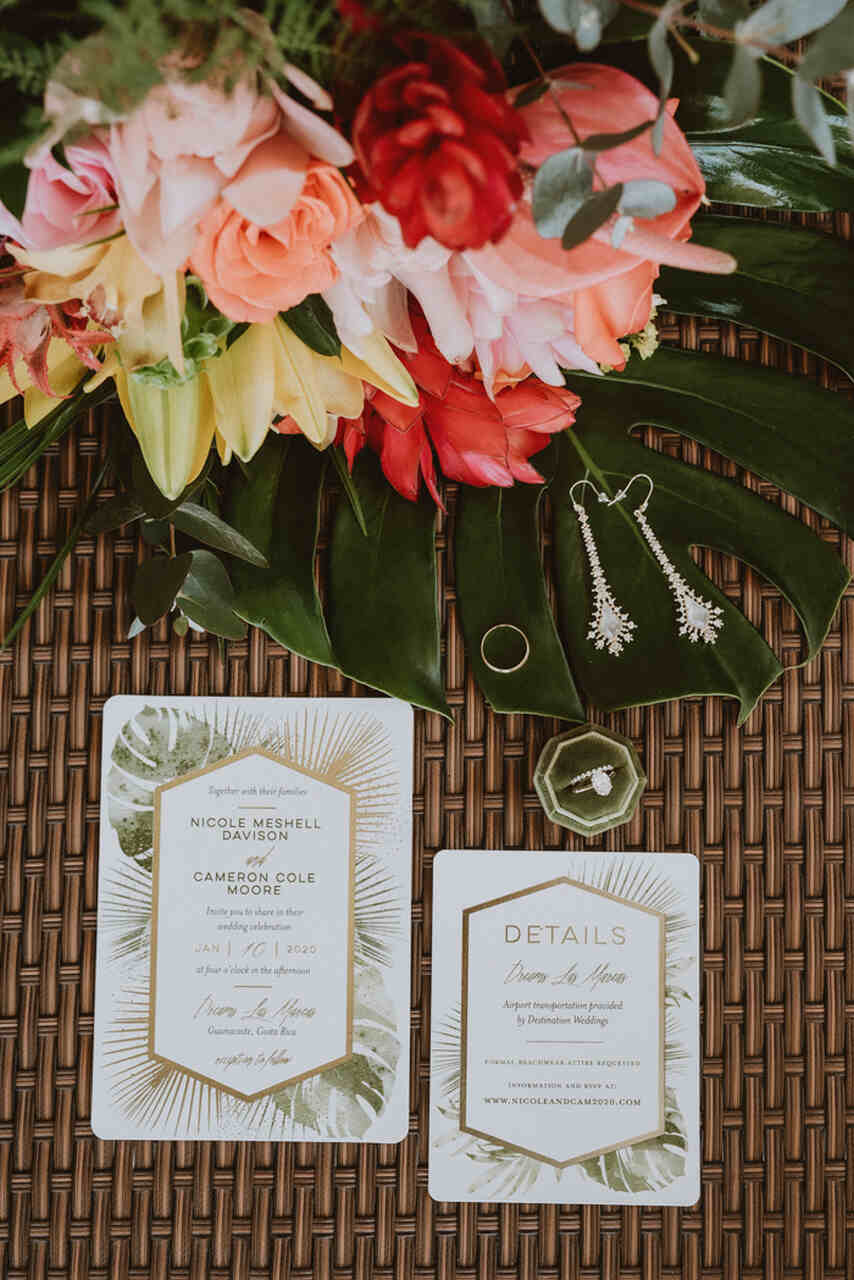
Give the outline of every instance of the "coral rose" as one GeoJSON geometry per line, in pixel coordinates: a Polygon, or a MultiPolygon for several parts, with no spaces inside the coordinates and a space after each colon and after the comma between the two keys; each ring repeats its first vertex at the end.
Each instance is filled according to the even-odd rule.
{"type": "MultiPolygon", "coordinates": [[[[262,92],[255,74],[248,72],[230,85],[228,77],[198,83],[174,59],[163,66],[164,82],[155,86],[128,118],[111,126],[109,146],[124,227],[146,264],[160,275],[182,268],[191,253],[198,224],[221,197],[256,225],[267,227],[285,219],[300,194],[311,156],[341,167],[353,161],[352,147],[332,126],[273,81],[262,92]]],[[[283,64],[283,76],[320,110],[329,111],[333,105],[328,93],[297,68],[283,64]]],[[[259,19],[258,39],[264,39],[264,20],[259,19]]]]}
{"type": "Polygon", "coordinates": [[[420,34],[407,37],[399,42],[413,60],[384,75],[361,101],[353,125],[353,140],[357,158],[374,197],[399,219],[406,244],[413,248],[427,235],[452,250],[478,247],[500,238],[507,229],[523,187],[516,159],[526,132],[522,117],[502,96],[506,86],[501,68],[485,49],[478,61],[443,38],[420,34]]]}
{"type": "Polygon", "coordinates": [[[311,294],[322,292],[333,283],[339,272],[328,249],[332,241],[360,221],[363,211],[348,183],[335,167],[319,161],[310,162],[302,192],[286,218],[264,229],[246,219],[223,200],[202,220],[191,259],[191,267],[201,279],[214,305],[233,321],[267,323],[311,294]]]}

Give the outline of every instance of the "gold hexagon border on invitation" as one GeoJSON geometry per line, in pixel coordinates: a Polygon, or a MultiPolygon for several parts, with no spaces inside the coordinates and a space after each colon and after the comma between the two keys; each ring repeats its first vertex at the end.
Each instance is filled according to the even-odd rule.
{"type": "Polygon", "coordinates": [[[253,746],[203,767],[189,771],[154,789],[154,808],[152,876],[152,907],[148,1049],[150,1057],[209,1087],[250,1103],[347,1061],[353,1056],[354,953],[354,905],[356,846],[356,797],[353,788],[342,785],[263,748],[253,746]],[[211,774],[250,756],[261,756],[291,771],[312,779],[347,795],[350,807],[350,831],[348,859],[347,989],[346,1052],[342,1055],[248,1095],[154,1051],[154,1025],[156,1002],[156,973],[159,890],[161,794],[204,775],[211,774]]]}
{"type": "Polygon", "coordinates": [[[665,1132],[665,981],[666,959],[665,931],[666,917],[664,913],[589,885],[565,875],[473,905],[463,909],[462,940],[460,1087],[460,1130],[560,1169],[565,1168],[600,1155],[658,1137],[665,1132]],[[559,885],[564,884],[657,918],[659,925],[659,1033],[661,1057],[659,1068],[659,1126],[652,1131],[559,1161],[534,1150],[507,1141],[499,1136],[466,1125],[467,1075],[469,921],[473,914],[559,885]]]}

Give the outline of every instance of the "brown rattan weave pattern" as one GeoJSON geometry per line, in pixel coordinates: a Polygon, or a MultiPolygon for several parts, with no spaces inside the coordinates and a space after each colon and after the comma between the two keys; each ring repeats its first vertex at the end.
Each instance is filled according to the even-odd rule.
{"type": "MultiPolygon", "coordinates": [[[[416,718],[411,1129],[401,1147],[100,1142],[89,1131],[101,707],[113,693],[340,694],[363,693],[337,675],[287,655],[258,632],[223,650],[206,637],[170,638],[164,626],[128,643],[128,584],[138,548],[129,535],[82,539],[49,601],[0,663],[0,801],[4,843],[0,972],[0,1275],[9,1278],[237,1277],[381,1277],[388,1280],[617,1279],[852,1277],[854,1266],[854,594],[849,594],[820,657],[796,670],[802,644],[794,613],[778,594],[731,560],[705,553],[703,562],[781,653],[789,670],[740,729],[734,705],[718,699],[690,700],[609,717],[606,723],[633,736],[650,781],[636,819],[599,842],[610,848],[694,851],[703,865],[702,1197],[691,1210],[435,1204],[428,1196],[426,1174],[432,854],[443,846],[553,848],[582,843],[546,822],[532,787],[533,764],[556,723],[491,714],[468,677],[455,608],[447,524],[441,534],[447,680],[456,723],[419,713],[416,718]]],[[[0,601],[7,626],[61,543],[102,454],[101,423],[76,433],[0,505],[0,601]]],[[[841,376],[752,332],[686,320],[664,330],[669,339],[842,384],[841,376]]],[[[808,512],[806,519],[854,565],[854,548],[808,512]]],[[[671,436],[657,441],[696,462],[723,465],[671,436]]],[[[838,216],[834,229],[847,235],[849,219],[838,216]]],[[[778,494],[748,477],[771,501],[778,494]]]]}

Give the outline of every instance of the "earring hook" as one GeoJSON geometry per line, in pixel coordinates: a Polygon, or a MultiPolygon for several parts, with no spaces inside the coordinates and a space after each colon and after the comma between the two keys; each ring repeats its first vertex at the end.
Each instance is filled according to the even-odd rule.
{"type": "Polygon", "coordinates": [[[633,484],[637,481],[642,480],[646,480],[649,487],[645,498],[637,510],[645,513],[654,489],[654,483],[650,475],[646,473],[638,473],[631,477],[623,489],[619,491],[614,497],[612,502],[622,501],[628,494],[633,484]]]}

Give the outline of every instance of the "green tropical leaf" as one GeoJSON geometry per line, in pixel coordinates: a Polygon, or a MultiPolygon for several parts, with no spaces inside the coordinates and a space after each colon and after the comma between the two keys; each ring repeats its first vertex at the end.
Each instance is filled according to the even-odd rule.
{"type": "Polygon", "coordinates": [[[281,313],[282,318],[293,332],[311,349],[324,356],[340,356],[341,344],[335,325],[331,309],[320,294],[311,294],[296,306],[281,313]]]}
{"type": "Polygon", "coordinates": [[[171,523],[182,532],[207,545],[241,560],[257,566],[266,567],[268,562],[264,554],[246,537],[205,507],[193,502],[183,502],[170,516],[171,523]]]}
{"type": "Polygon", "coordinates": [[[848,243],[815,231],[750,219],[707,215],[695,222],[695,242],[732,253],[738,261],[737,272],[727,276],[663,268],[656,287],[666,300],[666,308],[681,314],[703,315],[747,325],[804,348],[834,363],[854,378],[854,336],[850,321],[850,290],[841,282],[854,281],[854,250],[848,243]]]}
{"type": "Polygon", "coordinates": [[[316,584],[315,565],[320,506],[326,462],[323,455],[300,439],[271,436],[245,469],[245,476],[234,479],[228,498],[229,521],[269,558],[268,570],[235,563],[232,572],[236,593],[235,610],[245,621],[262,627],[279,644],[313,661],[333,666],[334,660],[316,584]]]}
{"type": "Polygon", "coordinates": [[[271,1094],[269,1100],[285,1120],[324,1139],[347,1138],[364,1135],[384,1110],[394,1084],[400,1049],[395,1010],[386,990],[381,970],[375,966],[359,964],[356,968],[354,991],[352,1055],[341,1063],[271,1094]]]}
{"type": "MultiPolygon", "coordinates": [[[[579,721],[585,717],[555,626],[546,591],[539,546],[538,511],[543,489],[520,483],[511,489],[460,487],[454,538],[458,606],[468,657],[481,688],[495,711],[555,715],[579,721]],[[531,650],[528,659],[518,671],[500,675],[484,663],[480,645],[487,630],[504,623],[523,630],[531,650]]],[[[512,653],[494,665],[513,665],[516,655],[512,653]]]]}
{"type": "Polygon", "coordinates": [[[820,94],[830,134],[836,145],[837,165],[831,169],[794,116],[792,104],[794,72],[770,58],[762,58],[755,64],[762,74],[762,99],[754,115],[738,128],[730,128],[723,90],[731,54],[726,46],[707,41],[696,41],[702,59],[695,68],[682,53],[677,56],[677,74],[672,93],[680,99],[677,120],[686,133],[707,184],[707,194],[712,200],[751,206],[816,211],[851,207],[854,202],[854,157],[844,108],[828,94],[820,94]]]}
{"type": "Polygon", "coordinates": [[[151,625],[170,610],[192,564],[192,555],[188,552],[176,557],[166,556],[156,556],[144,561],[138,566],[131,593],[132,601],[138,617],[146,625],[151,625]]]}
{"type": "Polygon", "coordinates": [[[233,748],[226,737],[211,723],[179,708],[144,706],[126,722],[117,736],[112,752],[106,782],[107,813],[123,854],[145,870],[151,869],[153,854],[154,789],[192,770],[217,762],[233,754],[233,748]]]}
{"type": "Polygon", "coordinates": [[[674,1091],[668,1087],[665,1091],[665,1132],[653,1138],[579,1162],[578,1168],[589,1178],[610,1190],[638,1194],[663,1190],[685,1174],[688,1142],[685,1125],[674,1091]]]}
{"type": "Polygon", "coordinates": [[[184,580],[175,602],[189,620],[204,630],[226,639],[242,639],[246,634],[246,624],[234,611],[235,595],[229,576],[222,562],[211,552],[199,548],[189,553],[191,560],[191,567],[184,580]]]}
{"type": "Polygon", "coordinates": [[[338,503],[333,525],[327,617],[334,652],[341,670],[352,678],[424,708],[452,717],[444,696],[440,657],[440,636],[434,531],[436,510],[426,494],[413,504],[400,496],[385,479],[374,456],[363,454],[354,467],[353,480],[366,523],[367,535],[363,535],[349,502],[338,503]]]}
{"type": "MultiPolygon", "coordinates": [[[[794,72],[770,58],[760,58],[755,65],[762,78],[761,104],[744,124],[733,127],[725,90],[734,54],[730,44],[693,37],[690,42],[701,58],[695,66],[674,44],[675,73],[670,93],[679,101],[676,119],[685,132],[704,177],[709,198],[723,203],[812,211],[854,208],[854,155],[845,108],[830,95],[821,94],[836,149],[837,167],[829,167],[793,115],[792,88],[794,72]]],[[[636,41],[608,46],[608,61],[630,72],[656,92],[658,86],[642,47],[636,41]]]]}
{"type": "Polygon", "coordinates": [[[560,616],[574,673],[593,702],[608,709],[712,692],[738,697],[743,718],[782,670],[777,658],[747,620],[706,578],[690,557],[690,546],[708,546],[749,563],[787,597],[803,623],[809,657],[816,655],[849,577],[833,550],[796,519],[736,483],[648,449],[628,437],[633,426],[648,424],[673,429],[723,454],[801,499],[848,530],[854,528],[852,413],[845,399],[802,380],[741,363],[661,349],[648,361],[633,360],[625,372],[600,378],[579,374],[583,404],[575,429],[562,440],[559,472],[552,486],[560,616]],[[595,649],[588,638],[589,574],[569,493],[573,481],[587,476],[612,495],[637,473],[647,473],[656,485],[647,515],[668,556],[693,589],[723,610],[724,625],[715,644],[692,643],[677,634],[672,597],[666,580],[632,516],[632,497],[607,510],[588,502],[588,512],[604,570],[614,596],[638,626],[629,650],[619,658],[595,649]]]}

